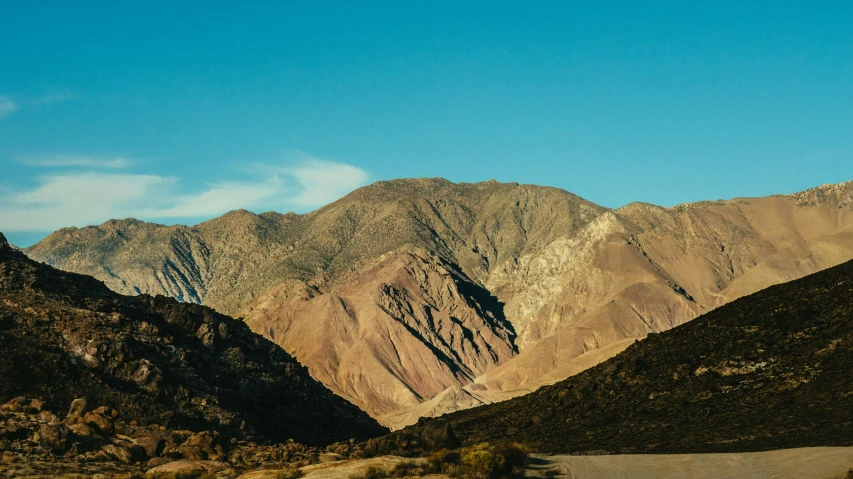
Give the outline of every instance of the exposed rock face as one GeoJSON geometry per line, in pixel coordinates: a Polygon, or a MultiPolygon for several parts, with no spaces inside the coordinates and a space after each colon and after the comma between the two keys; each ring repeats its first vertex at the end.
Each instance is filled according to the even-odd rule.
{"type": "Polygon", "coordinates": [[[824,186],[793,195],[699,203],[667,208],[635,203],[616,210],[604,209],[559,189],[490,183],[456,185],[442,180],[396,180],[367,186],[328,206],[307,215],[235,212],[193,227],[155,225],[128,219],[88,228],[60,230],[26,252],[61,268],[95,275],[120,292],[160,292],[243,316],[250,326],[292,352],[324,384],[395,428],[411,422],[420,414],[433,415],[521,394],[577,373],[621,351],[638,338],[674,327],[746,294],[853,259],[853,183],[824,186]]]}
{"type": "MultiPolygon", "coordinates": [[[[35,262],[7,246],[0,246],[0,397],[35,396],[44,400],[20,408],[37,413],[46,404],[57,410],[68,410],[69,428],[77,435],[98,434],[111,437],[116,431],[116,409],[120,409],[128,422],[197,429],[214,428],[228,437],[285,440],[291,438],[310,444],[328,443],[353,437],[364,438],[384,433],[384,429],[355,406],[338,397],[309,376],[307,370],[277,345],[250,331],[246,324],[202,306],[179,303],[171,298],[144,295],[133,297],[117,295],[94,278],[63,272],[35,262]],[[88,411],[89,404],[103,405],[88,411]]],[[[64,448],[66,430],[51,427],[44,430],[42,446],[58,450],[64,448]]]]}
{"type": "Polygon", "coordinates": [[[327,285],[323,294],[304,283],[295,280],[273,288],[244,313],[248,325],[281,345],[307,364],[313,376],[376,416],[395,412],[401,407],[415,407],[425,398],[434,396],[453,384],[466,384],[514,354],[514,333],[497,302],[484,288],[468,279],[451,265],[423,251],[409,250],[389,254],[375,264],[356,272],[351,280],[339,285],[327,285]]]}
{"type": "Polygon", "coordinates": [[[778,285],[734,301],[681,326],[636,343],[617,356],[578,375],[519,398],[448,415],[434,422],[451,425],[455,435],[465,443],[505,440],[522,441],[540,451],[575,453],[673,453],[750,451],[812,446],[848,446],[853,444],[853,430],[850,426],[849,411],[853,406],[853,288],[853,260],[805,278],[778,285]]]}

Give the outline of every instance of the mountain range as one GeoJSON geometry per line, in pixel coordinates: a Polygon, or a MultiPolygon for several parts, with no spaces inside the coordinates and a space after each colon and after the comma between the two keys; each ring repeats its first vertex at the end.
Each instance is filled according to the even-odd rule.
{"type": "Polygon", "coordinates": [[[666,208],[640,203],[609,210],[560,189],[493,182],[455,184],[439,178],[380,182],[360,189],[323,208],[305,215],[236,211],[195,226],[168,226],[134,220],[112,220],[99,226],[61,229],[25,251],[30,257],[68,271],[92,275],[119,293],[171,296],[183,302],[200,303],[225,314],[242,317],[246,325],[290,352],[316,379],[393,429],[414,423],[420,416],[433,416],[521,395],[572,376],[613,356],[646,336],[668,330],[751,293],[831,267],[853,258],[853,182],[819,187],[796,194],[693,203],[666,208]]]}

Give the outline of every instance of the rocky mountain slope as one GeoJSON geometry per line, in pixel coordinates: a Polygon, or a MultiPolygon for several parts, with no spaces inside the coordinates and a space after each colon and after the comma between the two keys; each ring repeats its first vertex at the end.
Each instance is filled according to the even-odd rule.
{"type": "Polygon", "coordinates": [[[216,430],[226,438],[284,441],[291,438],[308,444],[325,444],[343,439],[372,437],[387,431],[359,409],[332,393],[309,375],[307,370],[277,345],[250,331],[245,324],[200,305],[184,304],[163,296],[121,296],[91,277],[64,272],[28,259],[23,253],[13,250],[0,233],[0,396],[5,400],[19,396],[39,398],[44,406],[57,411],[67,411],[75,399],[81,398],[96,406],[120,410],[126,422],[142,426],[154,424],[175,429],[216,430]]]}
{"type": "Polygon", "coordinates": [[[751,451],[810,446],[853,446],[853,425],[849,411],[853,408],[853,260],[805,278],[772,287],[723,306],[684,325],[637,342],[617,356],[578,375],[519,398],[451,414],[433,422],[451,425],[456,436],[465,443],[504,440],[521,441],[540,451],[572,453],[674,453],[751,451]]]}
{"type": "Polygon", "coordinates": [[[819,187],[799,194],[687,204],[668,209],[640,203],[609,211],[559,189],[501,183],[455,184],[438,179],[384,181],[361,189],[336,202],[307,215],[235,212],[193,227],[156,225],[132,220],[112,221],[96,227],[60,230],[26,251],[30,256],[68,270],[92,274],[117,291],[167,294],[243,317],[252,329],[272,339],[305,363],[314,377],[390,426],[399,427],[416,419],[516,396],[568,377],[618,353],[638,338],[677,326],[738,297],[853,259],[853,182],[819,187]]]}

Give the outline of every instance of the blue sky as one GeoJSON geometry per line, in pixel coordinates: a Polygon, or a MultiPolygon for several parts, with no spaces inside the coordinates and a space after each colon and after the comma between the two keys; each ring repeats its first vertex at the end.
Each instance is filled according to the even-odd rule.
{"type": "Polygon", "coordinates": [[[384,2],[182,2],[0,2],[0,228],[14,244],[27,245],[60,226],[94,224],[115,216],[191,224],[241,206],[252,211],[309,211],[373,180],[439,176],[455,181],[497,180],[558,186],[611,208],[639,200],[668,206],[688,201],[784,193],[853,179],[853,7],[850,2],[468,2],[384,2]]]}

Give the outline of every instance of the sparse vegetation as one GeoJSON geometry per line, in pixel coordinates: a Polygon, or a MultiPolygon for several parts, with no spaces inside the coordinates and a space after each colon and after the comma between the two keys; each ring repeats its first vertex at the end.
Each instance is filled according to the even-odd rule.
{"type": "Polygon", "coordinates": [[[305,475],[300,469],[292,468],[276,472],[273,477],[276,479],[296,479],[301,478],[305,475]]]}
{"type": "Polygon", "coordinates": [[[351,476],[351,479],[373,479],[414,477],[432,474],[446,474],[457,479],[507,479],[519,472],[527,460],[527,449],[522,445],[515,443],[504,443],[494,444],[483,443],[474,446],[455,450],[442,449],[429,455],[424,462],[405,461],[388,470],[373,466],[368,467],[363,473],[351,476]]]}

